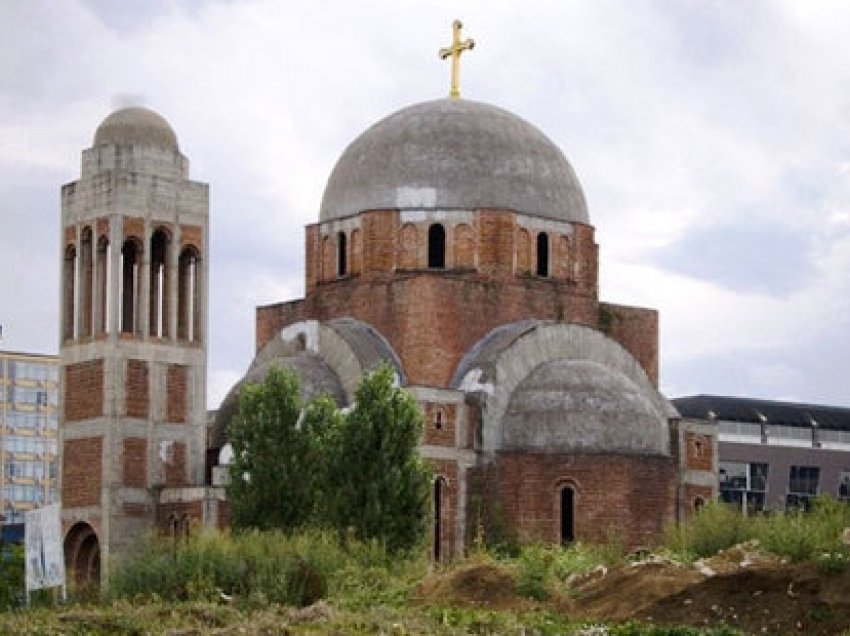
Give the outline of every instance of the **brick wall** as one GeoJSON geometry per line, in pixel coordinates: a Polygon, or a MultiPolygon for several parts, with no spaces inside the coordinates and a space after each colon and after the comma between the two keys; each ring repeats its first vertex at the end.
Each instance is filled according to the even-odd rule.
{"type": "Polygon", "coordinates": [[[659,375],[658,343],[659,335],[659,318],[656,310],[605,303],[599,303],[599,327],[618,342],[636,358],[647,373],[651,381],[657,386],[659,375]]]}
{"type": "Polygon", "coordinates": [[[199,251],[203,252],[203,229],[199,226],[181,225],[181,248],[190,245],[196,247],[199,251]]]}
{"type": "Polygon", "coordinates": [[[424,417],[424,431],[423,440],[424,444],[440,446],[456,447],[456,415],[457,407],[453,404],[440,404],[426,401],[423,405],[424,417]]]}
{"type": "Polygon", "coordinates": [[[102,358],[89,361],[66,365],[64,377],[64,422],[72,422],[103,415],[104,395],[104,362],[102,358]]]}
{"type": "Polygon", "coordinates": [[[454,237],[453,241],[454,245],[453,254],[454,268],[467,269],[475,267],[476,242],[473,229],[469,226],[465,224],[460,224],[454,228],[454,237]]]}
{"type": "Polygon", "coordinates": [[[123,217],[123,234],[124,238],[133,237],[140,238],[144,237],[144,219],[133,217],[123,217]]]}
{"type": "Polygon", "coordinates": [[[102,477],[102,436],[67,440],[63,444],[62,503],[65,508],[96,506],[100,504],[102,477]]]}
{"type": "MultiPolygon", "coordinates": [[[[307,227],[307,295],[306,300],[258,307],[256,321],[257,350],[272,339],[282,327],[304,319],[328,320],[349,315],[370,324],[386,337],[399,355],[411,383],[445,388],[463,355],[481,338],[498,325],[533,318],[599,326],[600,314],[618,317],[610,322],[609,333],[638,359],[654,382],[658,376],[658,320],[656,311],[605,304],[609,311],[600,313],[596,297],[596,247],[593,227],[574,223],[574,237],[550,236],[550,270],[561,279],[514,273],[517,243],[524,230],[516,226],[514,213],[502,210],[479,210],[474,227],[466,235],[460,225],[447,234],[449,252],[461,262],[477,258],[477,269],[423,270],[427,232],[411,223],[399,228],[399,214],[394,211],[371,211],[360,215],[365,238],[363,275],[321,281],[321,247],[318,224],[307,227]]],[[[536,233],[528,238],[528,267],[533,266],[536,233]]]]}
{"type": "Polygon", "coordinates": [[[703,486],[687,484],[682,487],[682,503],[683,521],[690,519],[695,513],[698,507],[714,500],[714,494],[710,486],[703,486]]]}
{"type": "Polygon", "coordinates": [[[298,320],[327,320],[350,315],[372,325],[388,340],[401,359],[411,384],[441,387],[447,386],[463,355],[480,339],[495,327],[519,320],[534,318],[557,320],[595,326],[598,316],[594,298],[573,294],[568,283],[535,277],[518,278],[511,275],[504,280],[485,280],[475,272],[418,271],[387,276],[364,276],[321,284],[303,301],[257,308],[257,350],[275,336],[282,327],[298,320]]]}
{"type": "Polygon", "coordinates": [[[713,467],[713,439],[711,435],[686,432],[684,437],[686,458],[686,468],[693,470],[700,470],[711,471],[713,467]]]}
{"type": "Polygon", "coordinates": [[[145,488],[147,485],[147,441],[143,438],[127,438],[123,440],[123,484],[128,487],[145,488]]]}
{"type": "Polygon", "coordinates": [[[187,456],[185,443],[179,442],[169,442],[166,449],[163,465],[164,469],[166,486],[184,486],[187,482],[187,456]]]}
{"type": "Polygon", "coordinates": [[[166,377],[166,421],[174,423],[185,423],[187,419],[188,367],[185,365],[171,364],[167,366],[166,377]]]}
{"type": "Polygon", "coordinates": [[[363,229],[364,239],[363,251],[364,259],[363,267],[364,271],[391,271],[395,264],[395,255],[398,232],[399,216],[396,211],[380,210],[361,213],[361,224],[363,229]]]}
{"type": "Polygon", "coordinates": [[[130,417],[145,418],[149,417],[149,370],[148,363],[144,361],[131,359],[127,361],[126,396],[126,415],[130,417]]]}
{"type": "Polygon", "coordinates": [[[157,509],[157,525],[161,532],[168,535],[172,529],[170,526],[171,521],[175,519],[179,520],[187,517],[191,524],[197,525],[203,523],[203,500],[196,500],[185,502],[160,504],[157,509]]]}
{"type": "Polygon", "coordinates": [[[483,515],[488,528],[500,526],[502,531],[522,540],[560,541],[560,491],[565,485],[574,489],[574,524],[576,541],[605,541],[610,533],[618,533],[629,547],[647,546],[655,541],[665,526],[674,520],[676,491],[676,468],[671,458],[618,455],[574,455],[519,453],[503,453],[498,456],[494,464],[476,469],[471,480],[470,525],[483,515]]]}
{"type": "Polygon", "coordinates": [[[257,352],[278,333],[280,329],[284,326],[308,319],[305,310],[305,300],[298,300],[257,307],[256,311],[255,344],[257,352]]]}

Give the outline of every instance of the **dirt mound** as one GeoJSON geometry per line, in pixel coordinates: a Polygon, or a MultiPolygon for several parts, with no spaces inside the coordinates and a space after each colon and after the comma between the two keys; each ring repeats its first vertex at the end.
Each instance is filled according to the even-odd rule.
{"type": "Polygon", "coordinates": [[[473,562],[464,564],[447,570],[437,570],[426,577],[417,591],[417,597],[422,601],[428,603],[444,603],[454,605],[472,607],[486,607],[506,610],[523,608],[532,605],[530,601],[518,595],[514,573],[504,566],[488,563],[473,562]]]}
{"type": "Polygon", "coordinates": [[[700,627],[728,625],[752,634],[805,634],[814,636],[839,634],[850,626],[850,573],[825,575],[806,564],[789,564],[775,557],[758,552],[755,546],[742,545],[688,567],[658,558],[648,562],[619,566],[608,571],[598,570],[572,582],[568,610],[572,615],[607,621],[621,621],[631,618],[670,626],[685,625],[700,627]]]}

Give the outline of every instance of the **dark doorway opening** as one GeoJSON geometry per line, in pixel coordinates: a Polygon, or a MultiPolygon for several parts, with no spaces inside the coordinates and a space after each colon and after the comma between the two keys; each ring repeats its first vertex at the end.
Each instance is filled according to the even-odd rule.
{"type": "Polygon", "coordinates": [[[560,540],[562,544],[567,544],[575,541],[574,522],[574,490],[570,487],[563,487],[560,492],[560,540]]]}
{"type": "Polygon", "coordinates": [[[443,480],[439,478],[434,481],[433,498],[434,524],[433,535],[433,558],[434,562],[440,562],[442,555],[441,545],[442,541],[441,524],[442,508],[443,480]]]}
{"type": "Polygon", "coordinates": [[[99,541],[93,528],[86,523],[81,522],[74,525],[69,531],[64,541],[64,547],[66,567],[70,578],[74,581],[78,593],[86,594],[95,591],[99,588],[101,569],[99,541]]]}

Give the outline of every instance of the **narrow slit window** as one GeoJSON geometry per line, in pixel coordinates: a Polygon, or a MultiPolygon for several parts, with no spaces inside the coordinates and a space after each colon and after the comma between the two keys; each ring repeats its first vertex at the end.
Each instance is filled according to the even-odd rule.
{"type": "Polygon", "coordinates": [[[549,244],[548,233],[542,232],[537,235],[537,252],[536,275],[546,277],[549,275],[549,244]]]}
{"type": "Polygon", "coordinates": [[[343,232],[339,232],[337,236],[337,273],[339,277],[347,276],[347,243],[346,234],[343,232]]]}
{"type": "Polygon", "coordinates": [[[444,227],[440,224],[434,224],[430,226],[428,234],[428,268],[439,269],[445,268],[445,244],[446,240],[444,227]]]}

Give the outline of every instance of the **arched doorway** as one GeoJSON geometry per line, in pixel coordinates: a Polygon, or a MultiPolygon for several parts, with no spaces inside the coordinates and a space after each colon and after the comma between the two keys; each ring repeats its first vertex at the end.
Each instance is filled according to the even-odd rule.
{"type": "Polygon", "coordinates": [[[575,502],[574,489],[570,486],[563,486],[560,490],[560,541],[562,545],[572,543],[575,539],[575,502]]]}
{"type": "Polygon", "coordinates": [[[91,525],[84,522],[78,522],[68,532],[64,541],[64,550],[66,570],[76,585],[77,590],[96,589],[100,582],[100,550],[98,537],[91,525]]]}

